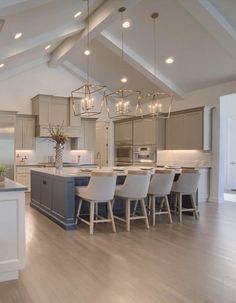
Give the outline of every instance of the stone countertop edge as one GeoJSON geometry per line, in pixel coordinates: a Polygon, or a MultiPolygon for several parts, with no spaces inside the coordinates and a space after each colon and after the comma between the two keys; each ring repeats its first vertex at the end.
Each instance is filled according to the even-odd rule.
{"type": "Polygon", "coordinates": [[[4,192],[21,191],[27,191],[27,187],[7,178],[5,178],[5,181],[3,185],[0,185],[0,192],[4,192]]]}

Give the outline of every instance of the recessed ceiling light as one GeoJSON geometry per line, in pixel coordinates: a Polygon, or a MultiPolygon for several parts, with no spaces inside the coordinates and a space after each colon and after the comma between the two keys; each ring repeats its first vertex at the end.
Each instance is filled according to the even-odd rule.
{"type": "Polygon", "coordinates": [[[21,32],[17,33],[14,37],[14,39],[19,39],[22,35],[22,33],[21,32]]]}
{"type": "Polygon", "coordinates": [[[122,27],[125,28],[129,28],[131,24],[130,25],[130,21],[125,21],[122,23],[122,27]]]}
{"type": "Polygon", "coordinates": [[[127,83],[128,79],[126,77],[122,77],[120,81],[123,83],[127,83]]]}
{"type": "Polygon", "coordinates": [[[172,64],[174,62],[174,58],[172,57],[167,58],[165,61],[167,64],[172,64]]]}
{"type": "Polygon", "coordinates": [[[47,45],[45,48],[45,50],[48,50],[51,46],[52,45],[47,45]]]}
{"type": "Polygon", "coordinates": [[[79,16],[83,13],[81,11],[77,12],[74,16],[74,18],[80,17],[79,16]]]}
{"type": "Polygon", "coordinates": [[[90,50],[88,49],[87,50],[86,49],[84,53],[86,56],[90,55],[90,50]]]}
{"type": "Polygon", "coordinates": [[[0,68],[4,67],[5,65],[6,64],[2,63],[0,64],[0,68]]]}

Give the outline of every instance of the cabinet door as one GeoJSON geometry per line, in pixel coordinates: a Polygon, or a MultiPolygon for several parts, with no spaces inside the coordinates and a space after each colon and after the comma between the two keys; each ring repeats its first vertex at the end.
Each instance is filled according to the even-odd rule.
{"type": "Polygon", "coordinates": [[[194,112],[186,113],[184,116],[184,149],[196,149],[200,150],[203,149],[203,112],[201,111],[198,111],[194,112]]]}
{"type": "MultiPolygon", "coordinates": [[[[51,96],[47,96],[43,97],[39,97],[38,102],[39,113],[38,115],[39,119],[39,125],[46,124],[47,126],[50,122],[50,110],[51,96]]],[[[38,114],[37,113],[33,112],[31,113],[36,114],[38,114]]]]}
{"type": "Polygon", "coordinates": [[[96,124],[94,120],[86,120],[82,122],[84,125],[84,146],[86,150],[96,151],[96,124]]]}
{"type": "Polygon", "coordinates": [[[133,129],[133,144],[136,145],[155,145],[156,143],[156,121],[152,119],[140,119],[138,120],[134,120],[133,129]]]}
{"type": "Polygon", "coordinates": [[[132,121],[128,121],[126,122],[121,122],[115,123],[115,130],[114,128],[115,134],[115,142],[119,142],[121,145],[124,141],[124,143],[132,143],[132,121]]]}
{"type": "Polygon", "coordinates": [[[179,114],[181,115],[175,115],[171,117],[167,120],[166,129],[166,149],[184,149],[185,142],[184,137],[184,114],[179,114]]]}
{"type": "Polygon", "coordinates": [[[52,100],[50,110],[50,119],[49,123],[53,125],[60,125],[63,123],[64,126],[68,126],[69,124],[69,109],[68,98],[57,97],[53,97],[52,100]]]}
{"type": "Polygon", "coordinates": [[[23,149],[26,150],[30,150],[35,149],[35,119],[33,118],[24,118],[23,121],[23,149]]]}
{"type": "Polygon", "coordinates": [[[15,136],[16,140],[16,150],[22,150],[23,148],[23,118],[21,118],[17,117],[16,122],[15,136]]]}
{"type": "Polygon", "coordinates": [[[24,173],[20,174],[17,174],[16,179],[17,182],[27,187],[29,192],[30,190],[30,183],[29,179],[30,177],[29,173],[24,173]]]}
{"type": "Polygon", "coordinates": [[[52,186],[51,181],[49,178],[43,177],[41,183],[41,204],[45,209],[50,210],[52,205],[51,190],[52,186]]]}

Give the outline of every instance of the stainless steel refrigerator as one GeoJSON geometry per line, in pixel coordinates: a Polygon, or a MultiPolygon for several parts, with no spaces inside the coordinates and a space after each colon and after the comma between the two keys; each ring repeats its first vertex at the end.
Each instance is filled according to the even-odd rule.
{"type": "Polygon", "coordinates": [[[11,179],[14,180],[14,171],[15,149],[15,127],[16,115],[15,113],[7,112],[0,111],[0,164],[3,164],[6,168],[6,177],[11,179]]]}

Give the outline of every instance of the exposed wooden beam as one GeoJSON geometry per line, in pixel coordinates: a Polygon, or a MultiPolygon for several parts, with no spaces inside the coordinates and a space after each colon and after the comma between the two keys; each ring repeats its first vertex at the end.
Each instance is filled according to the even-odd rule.
{"type": "MultiPolygon", "coordinates": [[[[92,39],[96,37],[115,20],[119,17],[118,8],[124,5],[127,8],[140,2],[142,0],[110,0],[108,1],[104,1],[100,7],[91,15],[90,20],[90,38],[92,39]]],[[[87,36],[87,26],[82,32],[69,37],[62,42],[54,51],[51,55],[51,58],[49,62],[49,66],[54,67],[58,65],[65,60],[66,60],[71,50],[84,44],[87,36]]]]}
{"type": "Polygon", "coordinates": [[[178,0],[181,5],[216,39],[228,52],[236,60],[236,31],[220,12],[213,6],[209,0],[178,0]]]}
{"type": "MultiPolygon", "coordinates": [[[[124,52],[125,53],[124,60],[129,64],[161,89],[171,92],[175,95],[175,99],[179,100],[184,98],[184,92],[172,82],[168,79],[159,71],[157,71],[158,78],[155,76],[153,66],[148,63],[145,59],[138,54],[132,49],[126,46],[125,45],[124,52]]],[[[107,31],[103,31],[101,35],[98,39],[107,47],[112,51],[118,55],[120,55],[121,49],[121,41],[115,37],[107,31]]]]}

